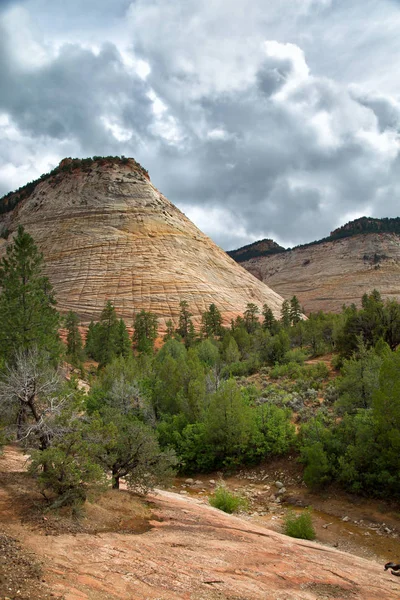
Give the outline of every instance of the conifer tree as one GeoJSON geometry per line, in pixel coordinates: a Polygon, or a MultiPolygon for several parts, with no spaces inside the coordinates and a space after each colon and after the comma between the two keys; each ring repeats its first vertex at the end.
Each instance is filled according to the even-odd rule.
{"type": "Polygon", "coordinates": [[[116,345],[116,352],[117,356],[121,356],[126,359],[131,353],[131,342],[127,328],[125,323],[123,319],[120,319],[118,322],[117,336],[116,345]]]}
{"type": "Polygon", "coordinates": [[[55,308],[55,299],[53,290],[48,278],[43,275],[43,256],[38,250],[32,237],[25,231],[23,227],[19,226],[14,242],[7,249],[6,255],[2,260],[0,266],[0,354],[8,361],[12,359],[16,352],[27,351],[35,347],[48,353],[51,359],[58,359],[61,347],[58,334],[59,316],[55,308]]]}
{"type": "Polygon", "coordinates": [[[78,327],[79,323],[78,315],[70,310],[65,317],[65,326],[67,330],[67,353],[70,359],[73,363],[78,364],[82,361],[83,355],[82,338],[78,327]]]}
{"type": "Polygon", "coordinates": [[[102,367],[110,363],[117,354],[118,330],[118,321],[114,306],[112,305],[111,301],[107,301],[105,306],[101,314],[96,342],[96,349],[97,359],[102,367]]]}
{"type": "Polygon", "coordinates": [[[259,321],[258,317],[259,313],[259,307],[253,303],[248,303],[245,310],[244,315],[244,321],[245,327],[248,333],[253,333],[259,326],[259,321]]]}
{"type": "Polygon", "coordinates": [[[176,329],[176,333],[181,336],[187,349],[194,342],[195,335],[193,323],[191,319],[192,314],[189,310],[189,306],[187,301],[181,301],[179,307],[180,305],[180,311],[178,328],[176,329]]]}
{"type": "Polygon", "coordinates": [[[157,337],[158,329],[158,322],[157,317],[153,312],[142,310],[135,316],[134,323],[133,345],[136,350],[141,353],[151,353],[154,349],[154,344],[157,337]]]}
{"type": "Polygon", "coordinates": [[[290,327],[291,322],[290,309],[290,304],[288,300],[284,300],[281,307],[281,321],[283,326],[286,327],[290,327]]]}
{"type": "Polygon", "coordinates": [[[276,320],[270,307],[266,304],[264,304],[262,313],[264,318],[263,325],[262,323],[263,329],[268,330],[272,333],[273,328],[275,323],[276,323],[276,320]]]}
{"type": "Polygon", "coordinates": [[[219,337],[222,332],[222,317],[221,313],[214,303],[209,306],[209,310],[204,312],[202,315],[202,332],[205,337],[219,337]]]}
{"type": "Polygon", "coordinates": [[[300,303],[297,297],[294,295],[291,300],[290,303],[290,320],[292,325],[294,325],[301,321],[301,310],[300,303]]]}
{"type": "Polygon", "coordinates": [[[166,332],[163,338],[164,342],[168,341],[168,340],[173,338],[175,330],[174,327],[173,323],[171,319],[170,319],[166,321],[166,332]]]}

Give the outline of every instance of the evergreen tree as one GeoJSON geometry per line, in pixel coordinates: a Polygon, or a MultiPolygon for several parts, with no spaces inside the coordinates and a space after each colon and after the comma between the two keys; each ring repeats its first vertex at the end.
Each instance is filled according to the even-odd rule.
{"type": "Polygon", "coordinates": [[[97,345],[98,333],[98,328],[99,324],[91,321],[89,325],[88,330],[86,335],[85,352],[87,356],[96,360],[97,352],[96,352],[98,344],[97,345]]]}
{"type": "Polygon", "coordinates": [[[294,325],[301,321],[301,309],[299,301],[297,297],[293,296],[290,302],[290,320],[292,325],[294,325]]]}
{"type": "Polygon", "coordinates": [[[170,319],[166,321],[166,332],[163,338],[164,342],[165,342],[173,338],[175,330],[174,327],[173,323],[171,319],[170,319]]]}
{"type": "Polygon", "coordinates": [[[125,323],[123,319],[119,319],[118,324],[117,336],[116,345],[116,352],[117,356],[121,356],[124,358],[128,358],[131,352],[131,342],[127,328],[125,323]]]}
{"type": "Polygon", "coordinates": [[[98,334],[96,337],[96,355],[101,367],[110,363],[117,354],[118,332],[118,321],[114,306],[112,305],[111,301],[107,301],[100,317],[99,327],[97,329],[98,334]]]}
{"type": "Polygon", "coordinates": [[[263,324],[262,325],[263,329],[269,330],[273,334],[275,329],[276,320],[270,307],[266,304],[264,304],[262,314],[264,318],[263,324]]]}
{"type": "Polygon", "coordinates": [[[150,353],[154,351],[154,344],[157,337],[158,329],[158,323],[157,316],[153,313],[142,310],[135,316],[134,323],[133,345],[136,350],[141,353],[150,353]]]}
{"type": "Polygon", "coordinates": [[[82,338],[78,327],[79,323],[78,315],[70,310],[65,317],[65,326],[67,330],[67,353],[72,363],[77,364],[81,363],[83,356],[82,338]]]}
{"type": "Polygon", "coordinates": [[[259,319],[258,317],[259,313],[259,309],[257,305],[253,303],[248,303],[245,310],[244,315],[244,324],[247,332],[250,334],[254,333],[259,326],[259,319]]]}
{"type": "Polygon", "coordinates": [[[290,304],[288,300],[284,300],[281,307],[281,320],[283,327],[287,328],[290,327],[291,321],[290,308],[290,304]]]}
{"type": "Polygon", "coordinates": [[[202,332],[205,337],[219,337],[222,332],[222,317],[221,313],[215,304],[211,304],[208,311],[205,311],[202,315],[202,332]]]}
{"type": "Polygon", "coordinates": [[[48,353],[51,359],[58,359],[61,347],[58,334],[59,316],[55,308],[55,299],[53,290],[48,278],[43,275],[43,258],[36,246],[32,237],[20,225],[13,243],[7,249],[6,256],[2,259],[0,267],[0,286],[1,290],[0,301],[0,353],[4,359],[9,360],[14,356],[17,351],[26,351],[35,347],[48,353]]]}
{"type": "Polygon", "coordinates": [[[180,305],[179,323],[176,332],[183,340],[187,349],[192,344],[195,336],[194,331],[194,327],[191,319],[192,313],[190,313],[189,308],[187,301],[181,301],[179,307],[180,305]]]}

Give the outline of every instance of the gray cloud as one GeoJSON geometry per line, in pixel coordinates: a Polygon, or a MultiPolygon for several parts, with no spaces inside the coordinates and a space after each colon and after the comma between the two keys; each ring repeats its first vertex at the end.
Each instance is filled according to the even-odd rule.
{"type": "Polygon", "coordinates": [[[400,25],[400,13],[390,0],[356,0],[345,11],[341,2],[293,0],[270,1],[267,11],[262,0],[254,0],[250,8],[245,1],[200,4],[192,0],[169,3],[159,0],[86,2],[84,15],[77,0],[68,3],[27,0],[24,5],[9,6],[0,19],[0,194],[47,169],[65,155],[122,154],[134,156],[149,170],[155,184],[223,247],[232,248],[268,235],[289,246],[327,235],[336,226],[359,215],[390,216],[398,215],[400,89],[394,89],[393,77],[373,75],[368,63],[386,64],[399,43],[395,25],[400,25]],[[21,23],[22,35],[15,31],[15,22],[21,23]]]}

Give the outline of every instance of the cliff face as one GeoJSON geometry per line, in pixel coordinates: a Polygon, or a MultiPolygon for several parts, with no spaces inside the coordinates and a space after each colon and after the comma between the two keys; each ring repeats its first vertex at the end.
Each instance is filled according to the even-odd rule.
{"type": "MultiPolygon", "coordinates": [[[[98,318],[107,299],[113,302],[119,315],[131,326],[135,313],[143,309],[156,313],[160,319],[161,328],[170,317],[177,322],[180,300],[187,300],[195,322],[199,322],[201,314],[213,302],[221,310],[225,323],[243,312],[247,303],[268,304],[276,315],[280,313],[281,297],[251,275],[193,225],[189,219],[163,196],[151,183],[145,171],[133,160],[114,161],[96,160],[89,165],[75,166],[69,171],[61,170],[35,186],[31,194],[20,201],[13,210],[0,216],[0,228],[13,234],[21,223],[33,237],[45,257],[47,273],[55,289],[59,311],[64,312],[70,310],[76,311],[84,324],[98,318]]],[[[0,257],[13,235],[0,240],[0,257]]],[[[67,166],[64,160],[60,166],[67,166]]]]}
{"type": "Polygon", "coordinates": [[[339,312],[344,304],[348,305],[354,302],[358,307],[361,303],[361,297],[375,288],[380,291],[383,298],[400,298],[400,235],[393,233],[367,233],[294,249],[280,254],[254,258],[240,263],[259,279],[269,285],[285,298],[290,298],[296,294],[306,313],[315,312],[319,310],[339,312]]]}

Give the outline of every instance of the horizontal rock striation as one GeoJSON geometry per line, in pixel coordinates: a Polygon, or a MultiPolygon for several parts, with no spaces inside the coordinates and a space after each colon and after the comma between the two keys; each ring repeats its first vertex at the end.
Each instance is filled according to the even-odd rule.
{"type": "MultiPolygon", "coordinates": [[[[177,324],[180,300],[186,300],[198,325],[202,313],[213,302],[221,310],[225,323],[243,312],[248,301],[261,306],[266,302],[277,316],[283,299],[232,260],[154,187],[143,169],[134,160],[119,161],[94,161],[89,167],[81,168],[75,166],[70,172],[60,172],[39,183],[29,197],[24,199],[10,212],[0,217],[0,228],[13,234],[21,223],[32,236],[45,256],[47,274],[55,288],[59,311],[64,312],[71,310],[77,312],[83,324],[99,317],[106,300],[112,300],[118,314],[131,326],[135,313],[143,309],[157,313],[162,328],[170,317],[177,324]]],[[[0,256],[12,236],[0,240],[0,256]]]]}
{"type": "Polygon", "coordinates": [[[305,313],[316,312],[320,310],[339,312],[344,304],[349,305],[353,303],[360,307],[362,295],[371,291],[375,288],[380,292],[383,298],[395,298],[400,300],[400,234],[386,232],[362,234],[299,248],[279,254],[254,258],[240,263],[250,272],[262,281],[269,285],[285,298],[291,298],[294,294],[298,297],[305,313]]]}

